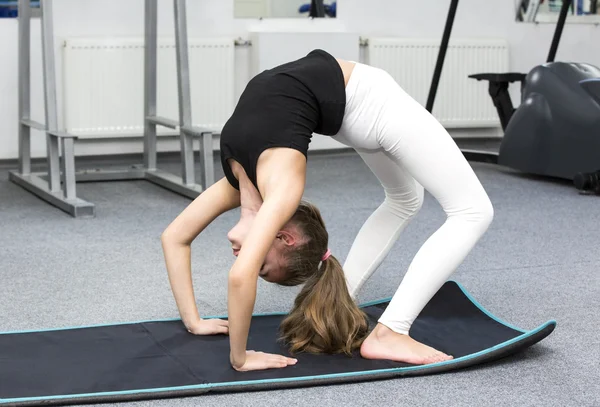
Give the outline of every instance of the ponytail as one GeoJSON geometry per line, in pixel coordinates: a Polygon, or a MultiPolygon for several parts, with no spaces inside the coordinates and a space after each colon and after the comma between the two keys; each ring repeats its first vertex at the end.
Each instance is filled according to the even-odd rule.
{"type": "Polygon", "coordinates": [[[280,327],[281,338],[289,347],[291,352],[330,353],[344,353],[349,355],[362,344],[368,333],[368,325],[366,315],[355,303],[349,293],[342,266],[334,256],[328,255],[320,264],[317,270],[306,281],[301,291],[296,298],[292,310],[282,323],[280,327]]]}

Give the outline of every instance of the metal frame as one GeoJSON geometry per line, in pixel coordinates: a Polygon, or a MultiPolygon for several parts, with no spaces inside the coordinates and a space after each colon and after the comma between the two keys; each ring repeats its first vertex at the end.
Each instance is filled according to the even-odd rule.
{"type": "Polygon", "coordinates": [[[214,182],[212,138],[216,130],[192,126],[186,12],[186,0],[174,0],[174,10],[179,100],[179,121],[156,116],[157,46],[157,0],[145,0],[144,124],[144,138],[143,165],[133,166],[126,170],[99,169],[75,171],[74,143],[77,137],[58,129],[52,0],[40,2],[42,26],[41,32],[45,115],[45,125],[30,119],[30,43],[31,0],[19,0],[18,7],[19,39],[19,148],[18,170],[9,171],[9,179],[42,199],[75,217],[95,217],[95,205],[76,197],[76,182],[146,180],[179,194],[193,199],[214,182]],[[179,131],[181,143],[181,177],[157,168],[156,125],[165,126],[179,131]],[[47,172],[31,173],[31,128],[43,131],[46,135],[47,153],[47,172]],[[203,185],[195,183],[194,142],[195,137],[200,137],[199,159],[203,185]]]}
{"type": "Polygon", "coordinates": [[[567,17],[568,11],[572,4],[572,0],[563,0],[562,5],[552,41],[548,56],[546,62],[554,62],[555,57],[562,34],[565,22],[567,17]]]}
{"type": "Polygon", "coordinates": [[[426,109],[431,113],[432,111],[444,63],[450,37],[458,5],[458,0],[451,0],[451,2],[447,17],[440,47],[438,54],[430,88],[426,105],[426,109]]]}
{"type": "Polygon", "coordinates": [[[19,160],[18,169],[9,172],[9,179],[34,194],[73,216],[94,216],[94,205],[75,197],[75,177],[73,145],[74,136],[58,131],[57,119],[56,82],[55,75],[52,0],[40,1],[41,23],[43,83],[44,87],[45,125],[30,119],[30,51],[31,37],[30,32],[31,10],[30,0],[19,0],[18,7],[19,42],[19,144],[19,160]],[[46,137],[48,173],[31,173],[31,128],[43,131],[46,137]],[[61,157],[59,147],[63,153],[61,157]]]}
{"type": "MultiPolygon", "coordinates": [[[[430,88],[426,108],[431,114],[434,103],[446,53],[459,0],[451,0],[442,39],[430,88]]],[[[572,4],[572,0],[563,0],[562,6],[551,44],[548,56],[546,62],[553,62],[556,54],[568,12],[568,10],[572,4]]],[[[499,152],[493,152],[478,150],[461,149],[462,154],[470,161],[482,162],[498,164],[499,152]]]]}

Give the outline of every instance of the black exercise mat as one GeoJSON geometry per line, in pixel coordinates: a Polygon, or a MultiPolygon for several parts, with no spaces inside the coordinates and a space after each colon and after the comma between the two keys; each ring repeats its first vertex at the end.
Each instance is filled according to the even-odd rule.
{"type": "MultiPolygon", "coordinates": [[[[443,286],[425,308],[412,327],[410,336],[455,357],[452,361],[420,366],[380,360],[366,360],[359,356],[300,354],[296,365],[281,369],[250,372],[237,372],[229,365],[229,344],[227,336],[195,336],[188,333],[179,319],[40,331],[0,333],[0,406],[57,405],[189,396],[218,391],[243,391],[341,383],[445,372],[499,359],[522,350],[542,340],[554,330],[556,322],[551,320],[531,331],[521,330],[500,320],[484,309],[457,283],[450,281],[443,286]]],[[[277,329],[284,314],[254,315],[247,349],[288,354],[276,341],[277,329]]],[[[363,305],[373,326],[388,304],[387,299],[363,305]]]]}

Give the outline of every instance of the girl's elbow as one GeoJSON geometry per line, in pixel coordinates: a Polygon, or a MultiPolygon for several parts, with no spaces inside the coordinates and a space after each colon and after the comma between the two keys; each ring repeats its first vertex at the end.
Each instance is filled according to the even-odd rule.
{"type": "Polygon", "coordinates": [[[238,270],[234,269],[230,271],[228,278],[228,284],[230,289],[235,290],[240,290],[244,288],[249,286],[252,282],[252,276],[247,273],[244,273],[238,270]]]}
{"type": "Polygon", "coordinates": [[[173,232],[168,228],[162,232],[160,239],[161,237],[161,242],[163,245],[167,245],[173,242],[175,237],[173,232]]]}
{"type": "Polygon", "coordinates": [[[162,243],[163,247],[168,246],[172,246],[177,245],[177,246],[190,244],[184,240],[180,234],[175,232],[171,227],[167,227],[162,233],[160,238],[162,243]]]}

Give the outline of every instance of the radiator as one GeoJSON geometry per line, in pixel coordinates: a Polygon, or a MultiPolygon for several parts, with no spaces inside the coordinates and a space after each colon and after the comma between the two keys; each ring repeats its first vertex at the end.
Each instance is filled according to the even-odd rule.
{"type": "MultiPolygon", "coordinates": [[[[509,68],[509,53],[506,41],[500,40],[457,40],[450,40],[432,113],[446,128],[494,127],[499,126],[499,118],[489,94],[487,81],[478,81],[467,77],[471,74],[491,72],[507,72],[509,68]]],[[[440,43],[438,39],[369,38],[368,55],[369,64],[387,70],[402,88],[425,107],[432,80],[440,43]]]]}
{"type": "MultiPolygon", "coordinates": [[[[84,38],[73,38],[64,41],[62,60],[63,120],[66,131],[84,138],[129,137],[143,135],[144,119],[144,38],[114,38],[106,39],[84,38]]],[[[188,41],[191,91],[192,119],[194,125],[220,129],[234,110],[234,42],[232,38],[190,39],[188,41]]],[[[157,54],[157,115],[178,120],[178,101],[175,44],[174,39],[159,39],[157,54]]],[[[158,134],[174,134],[169,129],[158,127],[158,134]]]]}

